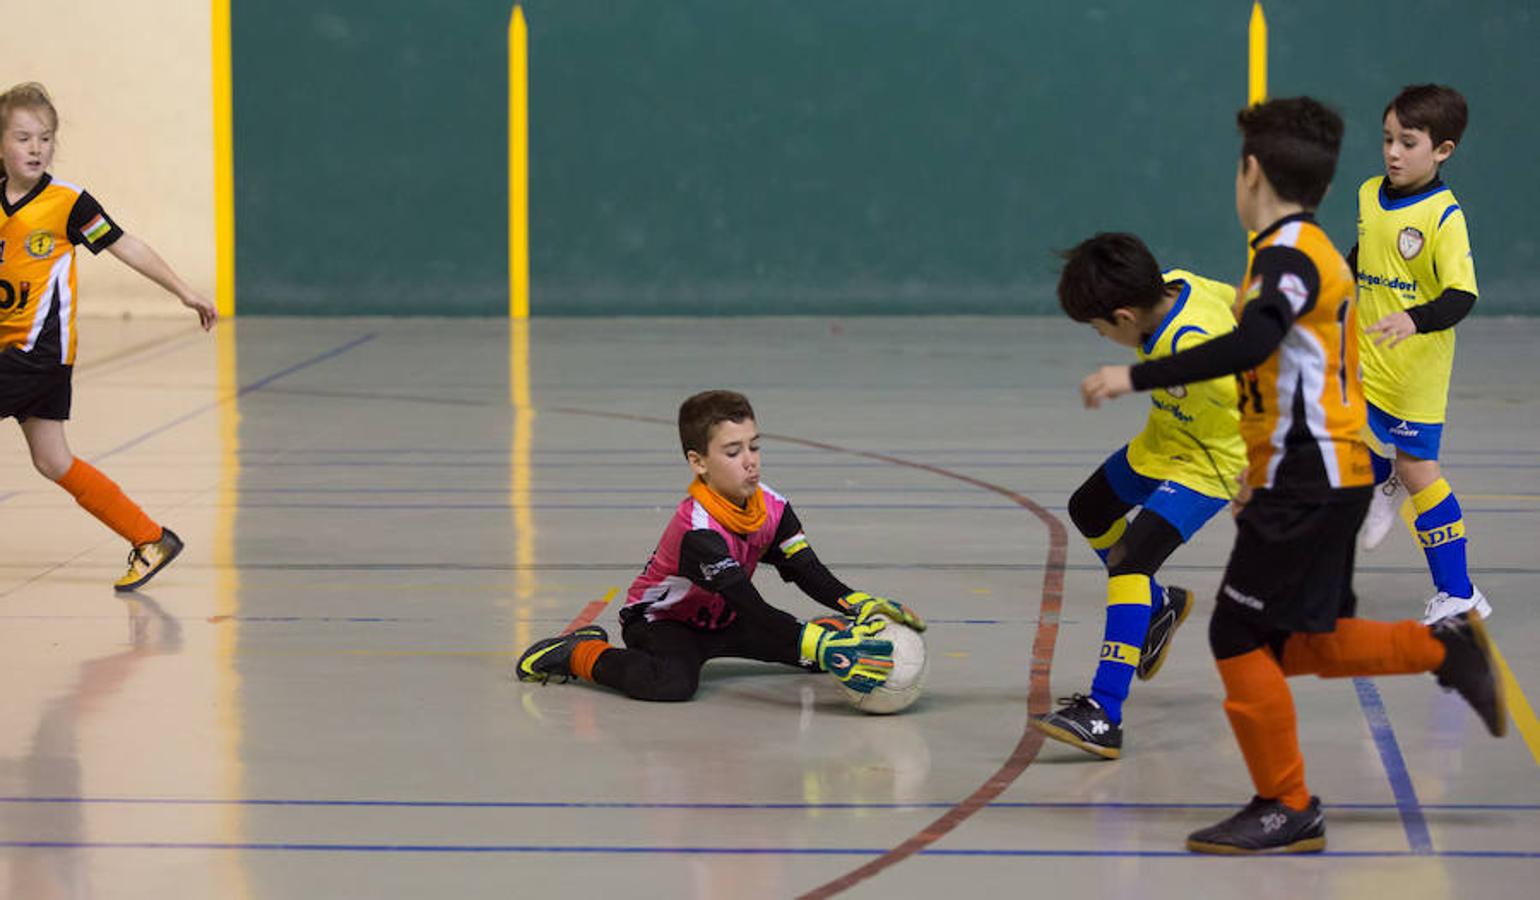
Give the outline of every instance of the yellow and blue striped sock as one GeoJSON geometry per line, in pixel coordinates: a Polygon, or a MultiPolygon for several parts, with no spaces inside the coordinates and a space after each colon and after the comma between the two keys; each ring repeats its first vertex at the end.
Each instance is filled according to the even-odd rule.
{"type": "Polygon", "coordinates": [[[1100,658],[1092,685],[1091,696],[1105,711],[1112,721],[1121,723],[1123,702],[1128,696],[1130,684],[1136,669],[1150,618],[1153,592],[1151,577],[1140,574],[1127,574],[1110,577],[1108,585],[1107,615],[1100,658]]]}
{"type": "Polygon", "coordinates": [[[1428,487],[1412,495],[1411,499],[1416,512],[1415,529],[1436,588],[1454,597],[1471,597],[1474,591],[1467,569],[1467,544],[1462,510],[1447,481],[1441,478],[1428,487]]]}

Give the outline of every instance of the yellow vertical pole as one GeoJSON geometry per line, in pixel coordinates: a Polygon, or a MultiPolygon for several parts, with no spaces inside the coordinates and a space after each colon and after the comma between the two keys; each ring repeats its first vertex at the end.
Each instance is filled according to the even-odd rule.
{"type": "Polygon", "coordinates": [[[212,0],[211,17],[214,178],[216,265],[215,305],[220,317],[227,317],[235,314],[235,226],[233,178],[233,113],[230,0],[212,0]]]}
{"type": "Polygon", "coordinates": [[[527,28],[522,6],[514,5],[508,28],[508,209],[510,317],[514,319],[526,319],[529,314],[528,166],[527,28]]]}
{"type": "Polygon", "coordinates": [[[1249,38],[1248,97],[1248,104],[1256,104],[1264,101],[1267,97],[1267,26],[1261,2],[1257,0],[1253,5],[1250,17],[1248,33],[1249,38]]]}
{"type": "Polygon", "coordinates": [[[514,415],[510,462],[510,503],[513,514],[516,616],[515,642],[521,647],[530,641],[527,601],[534,593],[535,527],[531,506],[532,494],[531,456],[535,413],[530,382],[528,193],[527,32],[522,6],[513,6],[508,33],[509,240],[510,318],[509,375],[510,399],[514,415]]]}
{"type": "MultiPolygon", "coordinates": [[[[1248,29],[1248,105],[1254,105],[1265,101],[1267,97],[1267,25],[1260,0],[1255,0],[1251,12],[1248,29]]],[[[1252,232],[1247,233],[1247,269],[1249,273],[1254,251],[1250,243],[1254,236],[1252,232]]]]}

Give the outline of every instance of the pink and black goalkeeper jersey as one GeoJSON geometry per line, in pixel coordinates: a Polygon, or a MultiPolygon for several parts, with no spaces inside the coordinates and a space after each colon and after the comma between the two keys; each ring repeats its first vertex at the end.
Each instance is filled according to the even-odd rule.
{"type": "Polygon", "coordinates": [[[736,534],[716,520],[692,497],[686,497],[677,507],[646,566],[630,587],[621,614],[623,623],[643,614],[648,621],[672,620],[711,630],[723,628],[732,623],[736,614],[723,596],[700,585],[717,581],[722,569],[740,568],[744,577],[751,577],[761,559],[780,568],[788,559],[806,548],[806,538],[786,499],[761,483],[767,515],[764,525],[751,535],[736,534]],[[680,545],[691,531],[713,530],[726,541],[729,556],[720,559],[686,561],[680,545]],[[684,569],[691,564],[702,571],[690,572],[684,569]]]}

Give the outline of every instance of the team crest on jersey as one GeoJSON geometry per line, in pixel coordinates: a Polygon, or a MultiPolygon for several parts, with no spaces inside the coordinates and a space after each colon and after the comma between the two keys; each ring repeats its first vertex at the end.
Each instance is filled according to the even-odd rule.
{"type": "Polygon", "coordinates": [[[1174,385],[1166,389],[1167,393],[1174,398],[1179,400],[1185,398],[1188,393],[1186,385],[1174,385]]]}
{"type": "Polygon", "coordinates": [[[25,247],[29,255],[37,259],[47,259],[52,253],[55,247],[55,239],[53,234],[47,230],[40,229],[29,234],[25,242],[25,247]]]}
{"type": "Polygon", "coordinates": [[[1405,260],[1410,260],[1416,257],[1421,251],[1425,242],[1424,234],[1415,227],[1405,227],[1399,233],[1397,239],[1398,250],[1405,260]]]}

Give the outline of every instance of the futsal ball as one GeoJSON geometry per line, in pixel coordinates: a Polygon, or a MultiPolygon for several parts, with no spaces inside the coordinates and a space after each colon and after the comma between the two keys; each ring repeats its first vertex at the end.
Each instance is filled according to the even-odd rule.
{"type": "Polygon", "coordinates": [[[842,686],[850,703],[863,712],[873,714],[890,714],[904,710],[919,698],[925,681],[927,670],[926,648],[921,634],[904,625],[891,620],[875,638],[892,642],[894,666],[887,681],[867,694],[842,686]]]}

